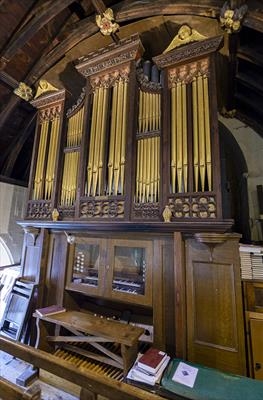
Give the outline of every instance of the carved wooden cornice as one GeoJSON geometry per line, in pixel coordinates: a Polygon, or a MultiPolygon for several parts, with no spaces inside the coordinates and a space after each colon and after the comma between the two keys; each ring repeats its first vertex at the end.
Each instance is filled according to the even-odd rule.
{"type": "Polygon", "coordinates": [[[122,40],[118,44],[112,43],[107,47],[91,53],[84,57],[78,60],[78,64],[75,65],[75,68],[86,78],[92,75],[101,73],[111,68],[118,67],[122,64],[140,58],[144,50],[142,44],[138,35],[137,34],[122,40]]]}
{"type": "Polygon", "coordinates": [[[163,68],[195,58],[201,58],[205,56],[218,50],[223,44],[223,36],[220,35],[215,37],[203,40],[204,41],[190,43],[184,46],[176,48],[165,54],[162,54],[153,58],[153,60],[159,68],[163,68]]]}
{"type": "Polygon", "coordinates": [[[65,93],[66,93],[65,89],[63,89],[53,92],[44,94],[40,97],[31,101],[30,104],[39,109],[47,106],[49,107],[55,104],[56,103],[60,103],[65,100],[65,93]]]}

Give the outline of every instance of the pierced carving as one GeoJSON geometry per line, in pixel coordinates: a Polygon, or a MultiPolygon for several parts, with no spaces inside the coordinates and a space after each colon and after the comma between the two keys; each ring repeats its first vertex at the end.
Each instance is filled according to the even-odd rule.
{"type": "Polygon", "coordinates": [[[50,219],[51,217],[52,210],[51,209],[51,203],[47,201],[42,201],[32,202],[32,201],[28,203],[27,213],[27,217],[31,219],[50,219]]]}
{"type": "Polygon", "coordinates": [[[187,218],[210,219],[216,218],[217,211],[216,202],[215,196],[211,195],[200,195],[198,196],[185,196],[169,199],[169,206],[172,212],[172,218],[179,219],[187,218]]]}
{"type": "Polygon", "coordinates": [[[116,200],[92,200],[81,203],[80,208],[80,218],[101,218],[105,219],[109,218],[113,219],[114,218],[124,218],[124,201],[116,200]]]}
{"type": "Polygon", "coordinates": [[[159,203],[135,203],[133,207],[134,215],[135,218],[142,219],[154,219],[159,220],[159,203]]]}

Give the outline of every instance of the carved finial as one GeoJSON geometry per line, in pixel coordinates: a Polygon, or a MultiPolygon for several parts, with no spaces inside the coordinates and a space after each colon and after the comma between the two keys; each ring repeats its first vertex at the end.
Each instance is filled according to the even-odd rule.
{"type": "Polygon", "coordinates": [[[20,82],[18,87],[14,89],[14,93],[18,96],[26,101],[30,101],[32,99],[33,95],[32,89],[23,82],[20,82]]]}
{"type": "Polygon", "coordinates": [[[241,28],[241,23],[243,20],[248,8],[249,7],[245,4],[238,8],[232,9],[230,3],[226,1],[223,6],[220,13],[220,23],[222,28],[229,34],[238,32],[241,28]]]}
{"type": "Polygon", "coordinates": [[[58,212],[57,208],[54,208],[52,212],[52,219],[54,222],[58,221],[59,215],[59,210],[58,212]]]}
{"type": "Polygon", "coordinates": [[[104,35],[109,35],[113,34],[119,29],[119,25],[115,22],[115,20],[112,9],[109,8],[105,10],[105,12],[101,15],[96,15],[96,21],[98,28],[99,26],[100,32],[104,35]]]}
{"type": "Polygon", "coordinates": [[[59,89],[54,86],[47,81],[45,80],[40,80],[38,86],[37,91],[35,97],[35,99],[42,95],[43,94],[47,92],[49,92],[58,91],[59,89]]]}
{"type": "Polygon", "coordinates": [[[172,212],[169,206],[170,205],[166,205],[164,209],[162,215],[165,223],[166,222],[171,222],[172,212]]]}
{"type": "Polygon", "coordinates": [[[192,28],[188,25],[184,24],[180,28],[177,35],[174,38],[168,47],[164,50],[163,54],[167,53],[169,51],[182,45],[187,44],[191,42],[203,40],[207,38],[207,37],[199,33],[199,32],[192,28]]]}

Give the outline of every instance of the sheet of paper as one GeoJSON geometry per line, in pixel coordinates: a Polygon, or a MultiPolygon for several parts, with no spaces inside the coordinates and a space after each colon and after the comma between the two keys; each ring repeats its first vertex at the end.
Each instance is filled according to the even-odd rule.
{"type": "Polygon", "coordinates": [[[194,385],[198,371],[198,368],[189,365],[183,362],[179,362],[178,366],[172,378],[173,381],[180,383],[192,388],[194,385]]]}

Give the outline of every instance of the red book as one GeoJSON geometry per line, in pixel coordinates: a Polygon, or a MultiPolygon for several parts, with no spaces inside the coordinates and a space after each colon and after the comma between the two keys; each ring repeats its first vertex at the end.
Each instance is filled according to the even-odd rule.
{"type": "Polygon", "coordinates": [[[161,351],[158,349],[151,347],[140,357],[137,363],[138,367],[142,369],[151,374],[155,374],[159,369],[163,363],[167,358],[167,354],[165,352],[161,351]]]}
{"type": "Polygon", "coordinates": [[[45,316],[52,315],[58,313],[64,312],[67,310],[62,306],[56,305],[52,305],[42,308],[36,309],[35,312],[40,316],[45,316]]]}

